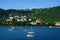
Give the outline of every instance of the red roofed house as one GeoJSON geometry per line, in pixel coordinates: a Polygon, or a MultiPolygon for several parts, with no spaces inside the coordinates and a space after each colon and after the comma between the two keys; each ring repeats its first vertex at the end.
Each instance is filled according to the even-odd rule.
{"type": "Polygon", "coordinates": [[[41,23],[42,22],[41,19],[37,18],[36,21],[36,23],[41,23]]]}

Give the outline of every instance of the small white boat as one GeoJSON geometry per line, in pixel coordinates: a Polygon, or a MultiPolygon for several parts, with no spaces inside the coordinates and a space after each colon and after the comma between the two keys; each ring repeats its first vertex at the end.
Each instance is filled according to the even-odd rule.
{"type": "Polygon", "coordinates": [[[14,28],[15,27],[12,27],[8,29],[10,30],[8,31],[12,31],[14,28]]]}
{"type": "Polygon", "coordinates": [[[11,29],[14,29],[14,27],[11,27],[11,29]]]}
{"type": "Polygon", "coordinates": [[[28,34],[34,34],[34,32],[28,32],[28,34]]]}
{"type": "Polygon", "coordinates": [[[32,28],[31,26],[31,31],[28,32],[27,37],[34,37],[34,31],[33,33],[32,28]]]}
{"type": "Polygon", "coordinates": [[[31,34],[27,34],[27,37],[33,37],[35,36],[31,34]]]}

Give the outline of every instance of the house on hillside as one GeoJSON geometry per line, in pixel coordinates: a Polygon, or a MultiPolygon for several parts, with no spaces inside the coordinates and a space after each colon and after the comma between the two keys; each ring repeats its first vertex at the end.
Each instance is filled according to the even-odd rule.
{"type": "Polygon", "coordinates": [[[4,24],[12,24],[13,18],[14,17],[8,17],[10,18],[6,19],[6,23],[4,24]]]}
{"type": "Polygon", "coordinates": [[[9,19],[13,20],[13,17],[9,17],[9,19]]]}
{"type": "Polygon", "coordinates": [[[14,20],[10,19],[6,19],[6,23],[4,24],[12,24],[12,21],[14,20]]]}
{"type": "Polygon", "coordinates": [[[21,22],[27,21],[27,16],[22,16],[19,18],[15,20],[19,21],[23,21],[21,22]]]}
{"type": "Polygon", "coordinates": [[[37,18],[36,21],[36,23],[41,23],[43,21],[41,19],[37,18]]]}
{"type": "Polygon", "coordinates": [[[55,22],[55,26],[60,26],[60,22],[55,22]]]}
{"type": "Polygon", "coordinates": [[[37,25],[37,23],[35,22],[30,22],[31,25],[37,25]]]}
{"type": "Polygon", "coordinates": [[[22,20],[18,19],[17,19],[18,22],[22,20]]]}
{"type": "Polygon", "coordinates": [[[27,21],[27,16],[21,16],[21,21],[27,21]]]}
{"type": "Polygon", "coordinates": [[[16,19],[16,20],[21,18],[19,17],[21,16],[16,15],[15,17],[14,15],[14,19],[16,19]]]}
{"type": "Polygon", "coordinates": [[[30,19],[29,17],[28,21],[32,21],[31,17],[30,19]]]}

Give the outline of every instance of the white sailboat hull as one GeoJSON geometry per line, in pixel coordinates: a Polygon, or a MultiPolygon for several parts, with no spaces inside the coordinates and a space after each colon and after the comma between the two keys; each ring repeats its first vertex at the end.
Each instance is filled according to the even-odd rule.
{"type": "Polygon", "coordinates": [[[28,34],[34,34],[34,32],[28,32],[28,34]]]}
{"type": "Polygon", "coordinates": [[[33,37],[35,36],[31,34],[27,34],[27,37],[33,37]]]}

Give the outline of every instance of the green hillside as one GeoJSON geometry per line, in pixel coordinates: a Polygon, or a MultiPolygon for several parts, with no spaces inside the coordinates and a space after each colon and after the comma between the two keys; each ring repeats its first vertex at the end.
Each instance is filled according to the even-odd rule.
{"type": "Polygon", "coordinates": [[[17,15],[22,16],[20,15],[25,15],[29,17],[30,18],[32,18],[34,21],[36,18],[40,18],[42,21],[44,23],[49,22],[47,23],[54,24],[54,22],[60,22],[60,6],[55,6],[57,7],[44,8],[38,8],[28,9],[24,9],[20,10],[12,9],[5,10],[0,8],[0,20],[4,20],[4,19],[9,17],[9,15],[13,16],[17,15]],[[36,17],[34,19],[32,17],[36,17]]]}

